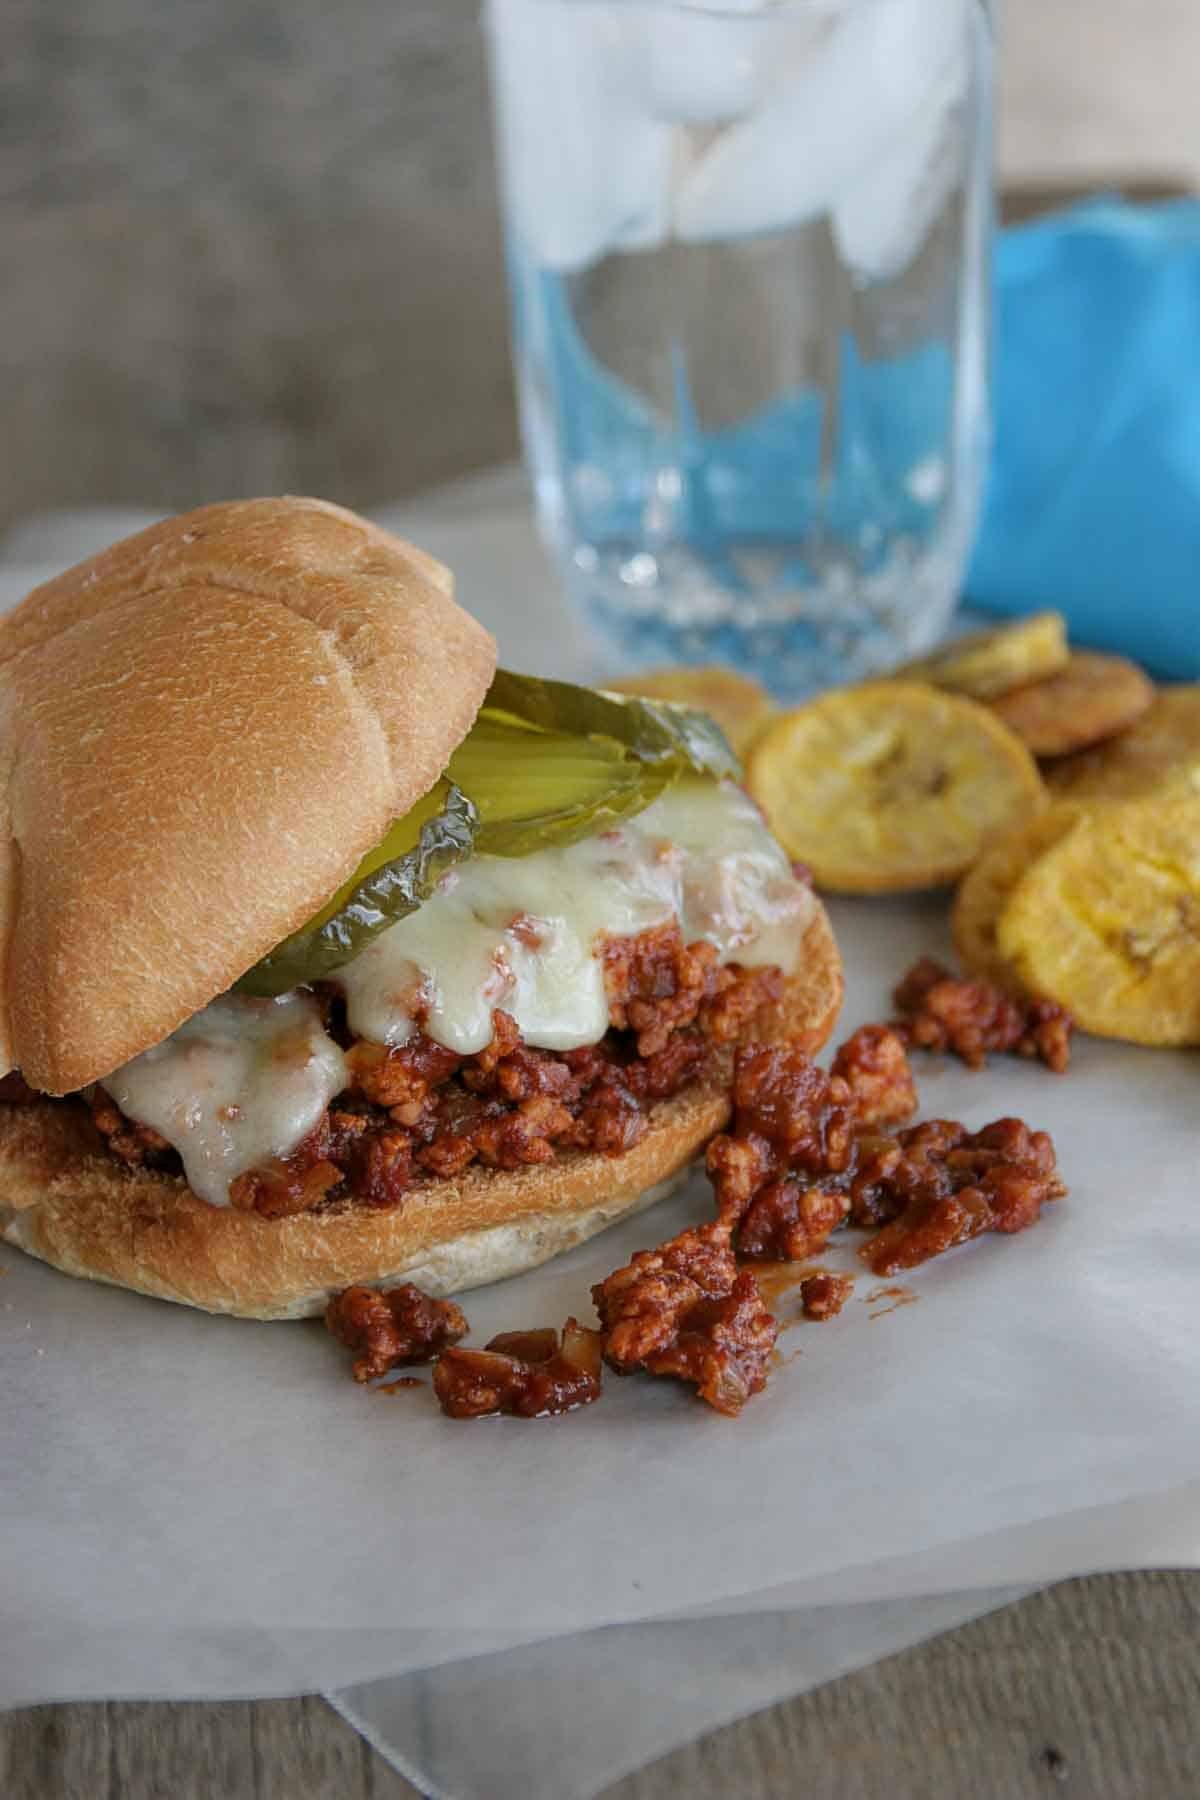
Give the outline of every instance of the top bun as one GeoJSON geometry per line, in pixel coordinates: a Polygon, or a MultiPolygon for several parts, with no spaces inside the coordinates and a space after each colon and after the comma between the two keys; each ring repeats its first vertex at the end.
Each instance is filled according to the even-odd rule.
{"type": "Polygon", "coordinates": [[[19,1066],[30,1085],[58,1094],[94,1081],[175,1029],[320,908],[397,818],[431,788],[472,723],[495,669],[492,637],[454,603],[450,573],[427,555],[340,507],[311,499],[275,498],[215,505],[176,517],[125,540],[37,589],[0,624],[0,944],[0,1068],[19,1066]]]}

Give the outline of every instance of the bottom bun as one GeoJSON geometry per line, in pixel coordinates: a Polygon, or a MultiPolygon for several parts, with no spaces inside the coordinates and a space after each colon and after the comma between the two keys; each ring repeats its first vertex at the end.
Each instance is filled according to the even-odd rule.
{"type": "MultiPolygon", "coordinates": [[[[504,1171],[473,1165],[459,1178],[415,1186],[396,1209],[382,1211],[351,1203],[278,1220],[208,1204],[194,1196],[182,1177],[119,1167],[105,1151],[85,1109],[54,1102],[0,1106],[0,1233],[6,1241],[72,1275],[99,1280],[214,1312],[266,1319],[296,1318],[320,1313],[331,1295],[353,1284],[411,1280],[435,1296],[462,1291],[536,1266],[669,1192],[683,1179],[693,1158],[728,1120],[732,1051],[727,1051],[701,1081],[652,1109],[642,1138],[621,1157],[570,1151],[548,1163],[504,1171]]],[[[757,1015],[745,1039],[791,1042],[812,1055],[831,1032],[843,996],[840,960],[825,911],[819,907],[805,934],[799,966],[780,1002],[757,1015]]]]}

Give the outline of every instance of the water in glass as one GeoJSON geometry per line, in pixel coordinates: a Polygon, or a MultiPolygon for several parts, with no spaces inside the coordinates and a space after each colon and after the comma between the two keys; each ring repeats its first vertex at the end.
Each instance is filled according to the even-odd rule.
{"type": "Polygon", "coordinates": [[[626,663],[723,660],[760,674],[783,695],[867,673],[923,647],[941,631],[957,596],[975,523],[986,447],[986,248],[990,216],[990,25],[977,0],[486,0],[507,229],[517,382],[539,513],[588,619],[626,663]]]}

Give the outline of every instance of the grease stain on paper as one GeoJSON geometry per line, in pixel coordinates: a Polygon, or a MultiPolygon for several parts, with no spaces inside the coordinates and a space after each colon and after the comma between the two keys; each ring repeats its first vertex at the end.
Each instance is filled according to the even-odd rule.
{"type": "Polygon", "coordinates": [[[876,1306],[876,1310],[868,1313],[869,1318],[873,1321],[894,1312],[900,1308],[916,1302],[919,1296],[910,1289],[899,1285],[889,1285],[876,1288],[863,1297],[868,1307],[876,1306]],[[891,1304],[880,1304],[886,1301],[891,1304]]]}

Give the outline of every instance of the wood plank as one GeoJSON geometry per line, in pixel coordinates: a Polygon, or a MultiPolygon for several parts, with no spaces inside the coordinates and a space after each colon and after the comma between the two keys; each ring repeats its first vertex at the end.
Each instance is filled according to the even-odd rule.
{"type": "Polygon", "coordinates": [[[604,1800],[664,1800],[683,1793],[691,1800],[772,1800],[801,1792],[828,1800],[884,1800],[897,1795],[930,1800],[1005,1800],[1066,1792],[1095,1800],[1181,1800],[1197,1793],[1195,1722],[1200,1694],[1200,1573],[1099,1576],[1066,1584],[705,1738],[611,1788],[604,1800]]]}
{"type": "Polygon", "coordinates": [[[42,1706],[0,1716],[0,1795],[5,1800],[420,1800],[415,1789],[400,1777],[321,1699],[311,1696],[294,1700],[218,1704],[131,1703],[42,1706]]]}
{"type": "Polygon", "coordinates": [[[64,1706],[41,1706],[0,1715],[0,1795],[6,1800],[109,1800],[110,1791],[110,1741],[105,1703],[64,1706]]]}
{"type": "MultiPolygon", "coordinates": [[[[799,1794],[829,1800],[1011,1800],[1068,1793],[1086,1800],[1190,1800],[1197,1792],[1194,1720],[1200,1715],[1200,1572],[1101,1575],[1069,1583],[711,1735],[611,1788],[603,1800],[775,1800],[799,1794]]],[[[0,1795],[11,1800],[416,1800],[416,1794],[318,1698],[282,1702],[42,1707],[0,1717],[0,1795]]]]}
{"type": "Polygon", "coordinates": [[[250,1705],[125,1703],[108,1705],[109,1783],[104,1800],[130,1800],[162,1796],[190,1800],[257,1800],[254,1749],[250,1705]]]}
{"type": "Polygon", "coordinates": [[[312,1695],[301,1700],[262,1702],[249,1708],[255,1753],[256,1783],[253,1800],[322,1800],[327,1794],[331,1800],[418,1800],[417,1792],[368,1747],[349,1725],[322,1700],[312,1695]]]}

